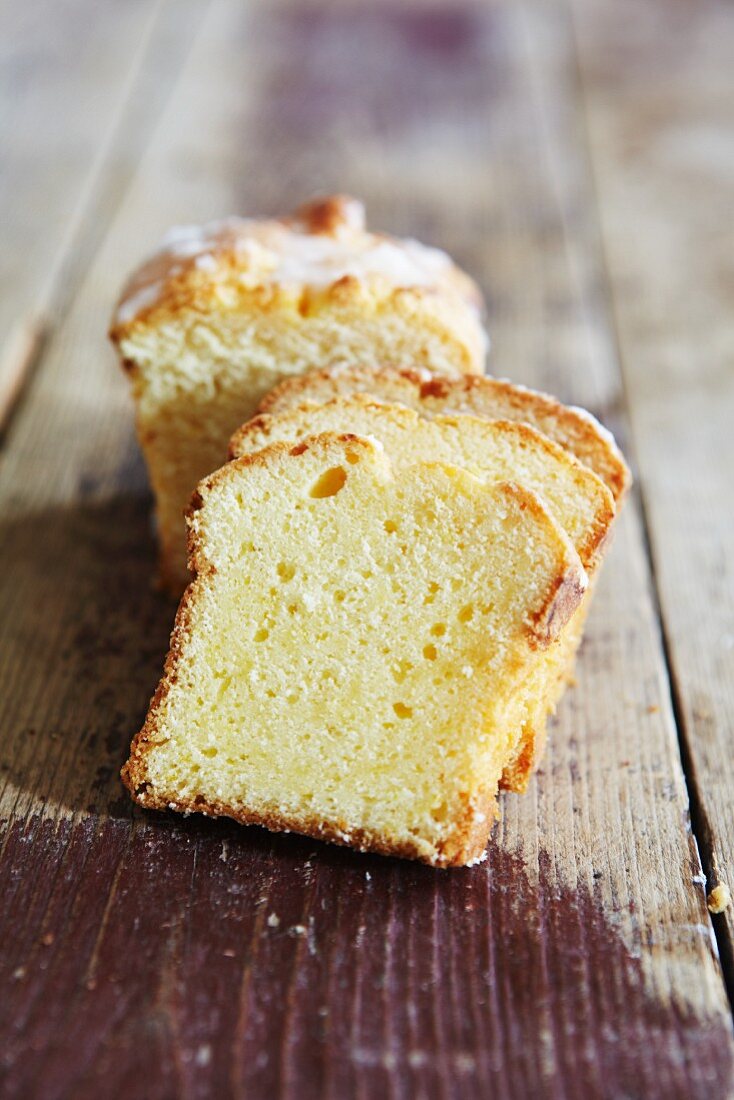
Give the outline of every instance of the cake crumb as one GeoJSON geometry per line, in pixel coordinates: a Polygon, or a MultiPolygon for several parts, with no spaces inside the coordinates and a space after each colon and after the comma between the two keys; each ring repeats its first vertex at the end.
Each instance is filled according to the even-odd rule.
{"type": "Polygon", "coordinates": [[[228,842],[224,839],[222,842],[222,850],[219,857],[222,862],[226,862],[228,858],[228,842]]]}
{"type": "Polygon", "coordinates": [[[707,894],[707,904],[709,911],[713,914],[721,914],[731,903],[731,893],[729,887],[724,883],[719,883],[707,894]]]}
{"type": "Polygon", "coordinates": [[[280,923],[280,919],[276,913],[272,912],[267,919],[267,923],[268,927],[273,928],[279,927],[280,923]]]}

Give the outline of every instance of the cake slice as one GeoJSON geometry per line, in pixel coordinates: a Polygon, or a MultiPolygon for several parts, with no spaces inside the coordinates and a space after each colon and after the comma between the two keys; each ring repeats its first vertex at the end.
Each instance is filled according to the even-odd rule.
{"type": "MultiPolygon", "coordinates": [[[[450,462],[475,471],[484,478],[516,480],[541,495],[549,511],[570,536],[585,567],[592,573],[598,564],[616,512],[612,494],[599,477],[563,449],[525,423],[483,420],[467,415],[422,417],[404,405],[388,405],[360,392],[317,405],[312,403],[275,415],[262,414],[243,426],[231,440],[230,453],[234,456],[252,452],[276,440],[296,440],[324,431],[349,431],[379,439],[396,465],[403,466],[430,459],[450,462]]],[[[588,608],[585,600],[567,627],[534,665],[517,719],[519,733],[515,753],[506,761],[501,786],[524,792],[545,745],[547,722],[570,679],[588,608]]]]}
{"type": "Polygon", "coordinates": [[[380,440],[394,463],[403,466],[419,461],[443,461],[475,471],[481,477],[496,480],[515,480],[542,495],[548,508],[570,536],[585,567],[594,566],[616,512],[612,495],[601,479],[562,448],[526,424],[506,421],[489,421],[465,415],[422,418],[412,409],[379,401],[361,393],[347,397],[337,397],[320,405],[308,404],[277,415],[261,415],[244,424],[230,441],[230,457],[239,457],[277,441],[295,441],[324,432],[351,432],[380,440]]]}
{"type": "Polygon", "coordinates": [[[585,574],[571,542],[534,493],[510,482],[485,482],[454,466],[423,462],[396,467],[376,441],[327,433],[296,445],[278,444],[230,463],[200,484],[190,515],[190,559],[195,578],[181,601],[163,677],[123,772],[125,783],[142,806],[219,815],[442,866],[468,864],[482,857],[494,814],[499,779],[516,740],[516,713],[536,652],[550,645],[583,596],[585,574]]]}
{"type": "Polygon", "coordinates": [[[312,202],[286,218],[270,220],[232,218],[204,226],[178,229],[167,236],[160,251],[134,274],[121,296],[112,324],[111,337],[130,376],[136,408],[138,431],[155,495],[163,585],[179,593],[187,582],[184,512],[197,481],[222,464],[230,434],[253,413],[262,396],[283,378],[335,363],[368,365],[396,359],[450,374],[482,371],[486,341],[480,319],[481,297],[474,283],[439,250],[366,231],[361,203],[337,196],[312,202]]]}
{"type": "Polygon", "coordinates": [[[357,365],[321,369],[284,380],[262,399],[258,413],[279,414],[308,402],[323,403],[335,397],[364,393],[388,402],[406,405],[427,417],[456,413],[464,413],[483,418],[525,422],[571,452],[576,458],[602,478],[617,502],[622,499],[631,481],[629,470],[610,432],[585,410],[564,405],[553,397],[494,377],[476,375],[451,378],[437,375],[418,367],[398,367],[384,366],[377,369],[364,369],[357,365]]]}

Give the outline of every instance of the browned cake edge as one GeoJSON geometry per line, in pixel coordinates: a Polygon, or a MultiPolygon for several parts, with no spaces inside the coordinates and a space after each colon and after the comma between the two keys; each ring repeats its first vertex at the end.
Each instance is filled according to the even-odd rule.
{"type": "Polygon", "coordinates": [[[608,486],[617,503],[623,498],[631,483],[630,471],[612,436],[590,413],[562,403],[550,395],[487,375],[467,375],[452,377],[432,373],[422,368],[393,366],[386,364],[379,367],[359,369],[351,367],[324,368],[284,380],[265,396],[258,407],[258,413],[276,414],[281,401],[288,396],[288,405],[309,401],[323,399],[309,396],[320,383],[328,384],[338,375],[355,379],[368,392],[379,398],[381,384],[388,388],[391,383],[412,387],[421,403],[446,402],[446,412],[461,411],[480,416],[478,411],[460,408],[475,395],[497,403],[496,418],[502,419],[508,408],[527,417],[528,423],[542,431],[541,420],[554,420],[558,426],[556,441],[563,444],[582,462],[588,464],[588,456],[593,453],[595,470],[608,486]],[[458,406],[457,410],[450,407],[452,399],[458,406]]]}

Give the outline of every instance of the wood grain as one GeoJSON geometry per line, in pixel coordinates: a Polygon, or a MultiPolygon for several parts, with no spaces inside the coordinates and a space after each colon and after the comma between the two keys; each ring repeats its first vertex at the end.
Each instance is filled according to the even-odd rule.
{"type": "Polygon", "coordinates": [[[43,335],[64,311],[115,204],[134,168],[164,99],[169,94],[182,54],[198,18],[193,0],[172,4],[163,0],[137,0],[124,4],[106,0],[91,5],[87,0],[37,0],[32,4],[0,3],[0,145],[0,221],[4,246],[0,255],[0,428],[12,411],[33,368],[43,335]]]}
{"type": "MultiPolygon", "coordinates": [[[[731,121],[734,108],[734,75],[730,62],[734,31],[732,6],[715,2],[689,7],[659,0],[645,7],[596,2],[578,6],[578,28],[590,146],[597,178],[601,221],[644,500],[674,684],[697,813],[697,826],[711,885],[722,881],[734,887],[734,823],[731,816],[734,731],[734,589],[731,576],[731,548],[734,537],[734,266],[734,230],[731,219],[734,155],[731,121]]],[[[734,915],[730,907],[721,919],[734,981],[734,915]]]]}
{"type": "Polygon", "coordinates": [[[579,685],[564,702],[544,765],[525,798],[506,795],[486,866],[445,874],[218,822],[141,814],[125,798],[116,773],[159,673],[173,608],[152,591],[153,552],[143,468],[134,441],[128,395],[103,339],[106,319],[123,272],[171,221],[284,208],[314,189],[351,189],[367,199],[373,223],[442,244],[480,278],[488,293],[496,370],[591,406],[624,431],[624,408],[596,235],[596,219],[573,83],[573,40],[562,8],[531,3],[262,4],[215,0],[202,20],[181,75],[64,320],[45,347],[39,371],[13,422],[0,467],[0,574],[13,580],[0,591],[0,819],[3,823],[0,887],[0,1077],[5,1096],[92,1098],[101,1095],[308,1097],[699,1097],[732,1094],[732,1030],[693,837],[640,514],[631,500],[602,578],[579,668],[579,685]]]}

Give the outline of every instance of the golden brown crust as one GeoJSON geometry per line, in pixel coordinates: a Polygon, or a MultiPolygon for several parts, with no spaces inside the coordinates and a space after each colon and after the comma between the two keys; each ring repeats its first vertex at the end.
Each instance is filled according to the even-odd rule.
{"type": "MultiPolygon", "coordinates": [[[[586,574],[579,564],[573,563],[554,579],[541,606],[532,615],[528,624],[528,635],[532,644],[539,648],[546,648],[557,638],[578,607],[587,588],[586,574]]],[[[550,521],[547,511],[535,493],[516,483],[505,482],[498,485],[504,493],[517,501],[521,509],[531,512],[541,524],[546,524],[550,521]]]]}
{"type": "Polygon", "coordinates": [[[377,832],[324,821],[315,817],[292,816],[274,811],[263,813],[233,807],[215,800],[211,801],[199,796],[189,799],[167,799],[164,794],[156,793],[147,785],[142,768],[131,758],[120,773],[135,802],[146,808],[162,811],[172,810],[185,813],[195,812],[214,817],[226,817],[247,825],[257,825],[274,832],[295,832],[323,841],[381,855],[418,860],[439,868],[466,865],[480,859],[486,847],[496,810],[487,797],[483,812],[478,813],[469,806],[450,837],[441,845],[435,859],[427,857],[424,847],[417,843],[390,841],[377,832]]]}
{"type": "Polygon", "coordinates": [[[335,236],[346,230],[356,231],[365,229],[364,207],[359,201],[345,195],[340,194],[315,198],[299,206],[288,220],[292,224],[302,225],[308,233],[335,236]]]}
{"type": "Polygon", "coordinates": [[[393,387],[410,387],[419,402],[425,403],[427,412],[435,404],[438,412],[465,412],[480,416],[480,405],[501,419],[511,410],[548,435],[548,426],[557,425],[557,432],[553,437],[603,478],[617,503],[623,498],[631,482],[630,472],[612,437],[595,418],[585,411],[564,405],[549,395],[489,376],[469,375],[454,377],[436,375],[422,369],[385,365],[362,372],[351,368],[324,369],[284,380],[261,401],[257,412],[273,414],[309,400],[326,400],[316,396],[319,385],[327,386],[333,380],[350,378],[379,398],[382,387],[390,399],[400,400],[393,387]]]}
{"type": "Polygon", "coordinates": [[[445,254],[410,241],[366,231],[363,207],[357,200],[338,195],[315,199],[284,218],[265,220],[231,218],[201,227],[184,227],[165,238],[161,249],[135,271],[120,296],[110,327],[110,337],[117,347],[134,327],[186,310],[207,311],[251,308],[263,313],[276,309],[292,309],[295,318],[325,308],[385,300],[405,300],[406,308],[443,306],[466,311],[466,333],[467,344],[476,345],[477,365],[467,369],[480,369],[485,345],[479,317],[483,305],[481,293],[472,279],[453,264],[445,254]],[[348,257],[348,274],[335,262],[332,279],[328,275],[329,267],[319,269],[316,283],[309,275],[320,263],[302,252],[307,242],[334,242],[339,258],[348,257]],[[394,264],[394,256],[405,256],[405,271],[400,263],[394,264]],[[383,254],[391,249],[392,261],[383,254]],[[281,260],[289,261],[281,270],[281,260]]]}

